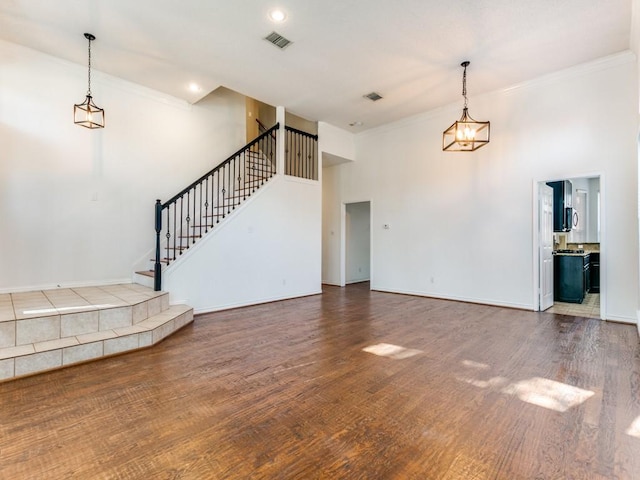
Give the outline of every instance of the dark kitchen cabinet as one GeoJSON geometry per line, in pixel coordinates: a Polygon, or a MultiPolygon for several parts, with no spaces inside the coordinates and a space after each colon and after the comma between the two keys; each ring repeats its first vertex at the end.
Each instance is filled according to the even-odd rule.
{"type": "Polygon", "coordinates": [[[590,276],[591,284],[590,293],[600,293],[600,271],[599,252],[595,252],[590,255],[591,259],[590,264],[590,276]]]}
{"type": "Polygon", "coordinates": [[[554,232],[566,232],[572,230],[573,220],[572,197],[572,183],[568,180],[562,180],[564,181],[547,182],[547,185],[553,188],[553,214],[554,232]]]}
{"type": "Polygon", "coordinates": [[[556,254],[554,258],[554,301],[574,303],[582,303],[586,294],[589,290],[591,281],[590,262],[590,254],[578,255],[570,255],[556,254]]]}
{"type": "Polygon", "coordinates": [[[584,286],[584,293],[585,295],[590,292],[591,287],[591,283],[590,264],[589,256],[587,256],[583,266],[584,286]]]}

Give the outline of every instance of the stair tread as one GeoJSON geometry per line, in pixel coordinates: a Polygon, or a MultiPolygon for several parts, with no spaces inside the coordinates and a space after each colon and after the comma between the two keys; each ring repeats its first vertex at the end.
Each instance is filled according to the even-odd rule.
{"type": "Polygon", "coordinates": [[[149,277],[153,277],[155,276],[155,272],[152,270],[146,270],[144,271],[137,271],[134,273],[141,275],[149,277]]]}

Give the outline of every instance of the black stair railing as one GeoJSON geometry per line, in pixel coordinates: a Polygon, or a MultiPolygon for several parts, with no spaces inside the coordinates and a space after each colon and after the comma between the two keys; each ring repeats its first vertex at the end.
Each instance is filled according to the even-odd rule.
{"type": "Polygon", "coordinates": [[[154,260],[154,289],[158,292],[161,288],[162,265],[168,265],[174,261],[200,238],[210,231],[224,218],[276,173],[276,138],[275,131],[279,129],[278,123],[210,171],[201,177],[165,203],[157,200],[155,206],[156,251],[154,260]]]}
{"type": "Polygon", "coordinates": [[[285,125],[285,174],[302,178],[314,180],[318,180],[318,159],[317,144],[318,136],[285,125]]]}

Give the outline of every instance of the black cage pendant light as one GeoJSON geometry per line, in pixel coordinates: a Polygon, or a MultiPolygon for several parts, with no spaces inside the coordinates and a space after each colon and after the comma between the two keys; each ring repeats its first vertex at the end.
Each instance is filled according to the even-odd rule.
{"type": "Polygon", "coordinates": [[[83,103],[74,105],[74,123],[90,129],[104,128],[104,110],[98,107],[93,101],[91,93],[91,42],[95,40],[95,36],[89,33],[83,34],[88,41],[88,88],[86,97],[83,103]]]}
{"type": "Polygon", "coordinates": [[[473,151],[489,143],[490,133],[490,121],[476,121],[468,114],[468,103],[466,87],[466,70],[470,63],[469,61],[465,61],[460,65],[464,68],[463,79],[463,87],[462,94],[464,98],[464,106],[461,118],[455,122],[447,129],[443,133],[443,151],[473,151]]]}

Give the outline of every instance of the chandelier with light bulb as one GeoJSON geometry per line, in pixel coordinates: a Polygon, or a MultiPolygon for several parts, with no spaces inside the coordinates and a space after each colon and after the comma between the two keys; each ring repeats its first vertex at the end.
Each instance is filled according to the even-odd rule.
{"type": "Polygon", "coordinates": [[[93,102],[93,98],[91,92],[91,42],[97,38],[92,34],[88,33],[83,34],[88,41],[88,88],[85,100],[80,104],[74,104],[74,123],[90,129],[104,128],[104,110],[99,107],[93,102]]]}
{"type": "Polygon", "coordinates": [[[464,98],[464,103],[463,112],[461,118],[455,122],[443,132],[443,151],[473,151],[489,143],[490,129],[490,121],[476,121],[468,114],[468,103],[466,85],[466,70],[470,63],[469,61],[465,61],[460,64],[464,69],[462,94],[464,98]]]}

